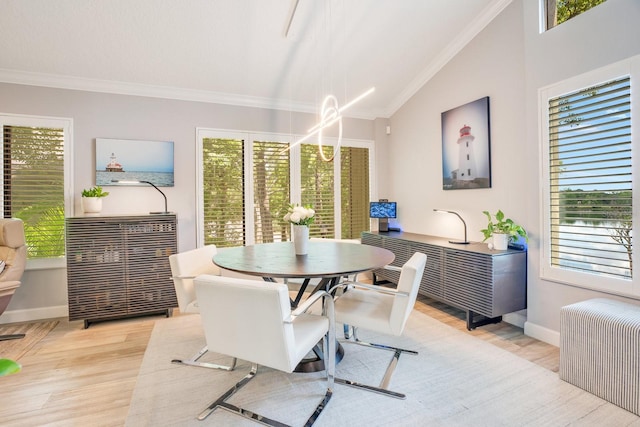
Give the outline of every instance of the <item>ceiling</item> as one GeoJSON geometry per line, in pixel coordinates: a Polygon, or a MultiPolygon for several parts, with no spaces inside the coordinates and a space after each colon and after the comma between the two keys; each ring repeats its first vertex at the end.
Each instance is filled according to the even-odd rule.
{"type": "Polygon", "coordinates": [[[335,94],[341,106],[372,87],[376,91],[351,107],[345,115],[364,118],[389,117],[499,13],[511,0],[111,0],[2,0],[0,6],[0,81],[15,83],[222,103],[299,111],[316,112],[327,93],[335,94]]]}

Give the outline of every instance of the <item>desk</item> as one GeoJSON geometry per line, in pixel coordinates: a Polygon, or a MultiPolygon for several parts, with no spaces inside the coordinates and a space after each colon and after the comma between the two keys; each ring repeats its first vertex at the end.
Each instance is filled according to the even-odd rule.
{"type": "MultiPolygon", "coordinates": [[[[313,278],[319,278],[320,282],[314,290],[321,289],[327,289],[338,282],[341,276],[377,269],[393,262],[395,255],[389,250],[374,246],[332,241],[328,242],[310,241],[308,245],[308,254],[303,256],[296,256],[294,252],[294,244],[290,242],[269,243],[238,247],[226,248],[217,253],[213,258],[213,262],[219,267],[240,273],[262,277],[265,281],[272,281],[276,278],[297,278],[304,279],[304,283],[295,300],[291,305],[295,307],[300,300],[309,280],[313,278]]],[[[315,359],[303,362],[295,371],[311,372],[325,369],[322,360],[321,350],[317,350],[315,359]]],[[[343,351],[339,345],[339,359],[341,359],[343,351]]]]}

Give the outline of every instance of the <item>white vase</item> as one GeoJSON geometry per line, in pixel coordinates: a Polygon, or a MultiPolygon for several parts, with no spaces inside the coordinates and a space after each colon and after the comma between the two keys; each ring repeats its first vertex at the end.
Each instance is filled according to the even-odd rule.
{"type": "Polygon", "coordinates": [[[509,234],[499,233],[494,233],[493,236],[493,248],[496,250],[507,250],[508,248],[508,244],[510,239],[510,235],[509,234]]]}
{"type": "Polygon", "coordinates": [[[292,232],[294,244],[295,252],[296,255],[306,255],[309,239],[309,230],[308,226],[302,225],[292,225],[292,232]]]}
{"type": "Polygon", "coordinates": [[[83,212],[91,214],[100,213],[102,209],[102,198],[98,197],[81,197],[82,203],[83,212]]]}

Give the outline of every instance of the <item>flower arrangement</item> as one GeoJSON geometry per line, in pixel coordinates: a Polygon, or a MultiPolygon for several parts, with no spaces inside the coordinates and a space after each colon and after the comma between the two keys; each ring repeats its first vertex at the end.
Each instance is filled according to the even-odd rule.
{"type": "Polygon", "coordinates": [[[289,206],[287,214],[284,216],[284,220],[291,223],[295,225],[301,225],[308,226],[312,224],[315,218],[315,211],[309,206],[305,207],[291,204],[289,206]]]}

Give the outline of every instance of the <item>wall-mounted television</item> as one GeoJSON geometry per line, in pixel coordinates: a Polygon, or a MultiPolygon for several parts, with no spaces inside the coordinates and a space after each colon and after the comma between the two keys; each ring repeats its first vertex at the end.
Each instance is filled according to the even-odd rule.
{"type": "Polygon", "coordinates": [[[397,206],[396,202],[382,202],[370,202],[370,218],[397,218],[397,206]]]}
{"type": "Polygon", "coordinates": [[[159,187],[174,187],[174,141],[127,140],[119,139],[96,138],[96,184],[101,186],[120,185],[117,181],[148,181],[159,187]]]}

